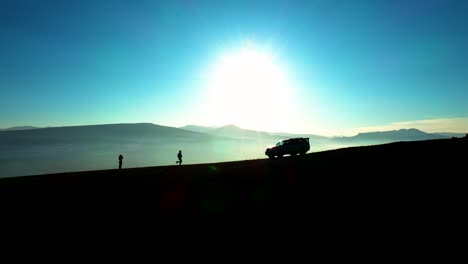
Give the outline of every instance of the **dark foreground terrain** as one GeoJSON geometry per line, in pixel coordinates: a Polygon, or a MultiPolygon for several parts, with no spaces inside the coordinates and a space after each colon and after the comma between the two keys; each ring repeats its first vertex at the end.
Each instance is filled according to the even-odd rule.
{"type": "Polygon", "coordinates": [[[153,167],[81,172],[8,178],[0,180],[0,201],[2,205],[2,219],[20,216],[31,221],[43,220],[60,221],[67,219],[94,221],[105,219],[112,221],[182,219],[242,219],[248,221],[266,218],[269,223],[292,224],[312,220],[319,226],[327,225],[346,226],[387,223],[380,228],[391,229],[402,225],[423,228],[426,223],[436,223],[440,219],[459,219],[466,209],[466,186],[463,182],[467,174],[467,151],[468,143],[466,139],[442,139],[438,140],[393,143],[382,145],[349,148],[308,154],[304,156],[271,160],[265,159],[209,164],[153,167]]]}

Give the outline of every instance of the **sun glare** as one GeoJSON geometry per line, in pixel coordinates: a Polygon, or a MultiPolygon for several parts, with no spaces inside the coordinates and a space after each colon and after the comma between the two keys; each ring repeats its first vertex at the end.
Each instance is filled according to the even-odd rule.
{"type": "Polygon", "coordinates": [[[271,52],[253,47],[245,47],[235,51],[222,55],[209,71],[207,83],[207,106],[207,110],[211,120],[214,125],[236,124],[244,128],[263,130],[271,130],[280,129],[287,121],[287,113],[291,106],[292,89],[287,74],[278,60],[271,52]],[[278,120],[284,120],[280,127],[278,120]]]}

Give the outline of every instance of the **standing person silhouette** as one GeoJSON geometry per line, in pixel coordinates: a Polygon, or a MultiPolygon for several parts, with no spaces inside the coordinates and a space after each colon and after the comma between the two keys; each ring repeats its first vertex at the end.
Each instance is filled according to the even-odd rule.
{"type": "Polygon", "coordinates": [[[119,160],[119,169],[121,169],[122,165],[123,156],[120,154],[118,158],[119,160]]]}
{"type": "Polygon", "coordinates": [[[177,156],[179,160],[178,162],[180,167],[181,164],[182,162],[182,156],[183,158],[182,153],[180,149],[179,152],[177,155],[177,156]]]}

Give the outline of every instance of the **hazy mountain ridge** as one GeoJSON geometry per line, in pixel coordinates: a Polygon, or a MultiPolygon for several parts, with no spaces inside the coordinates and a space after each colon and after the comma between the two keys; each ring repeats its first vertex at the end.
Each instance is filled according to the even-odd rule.
{"type": "Polygon", "coordinates": [[[99,169],[107,169],[115,167],[118,155],[122,154],[124,158],[123,167],[138,167],[155,166],[175,164],[177,151],[182,149],[184,157],[184,164],[191,164],[265,158],[265,149],[280,140],[293,137],[305,136],[310,138],[311,152],[315,152],[362,145],[372,145],[398,141],[408,141],[443,138],[451,138],[443,135],[426,133],[415,129],[404,129],[396,131],[361,133],[352,137],[335,138],[313,135],[303,135],[284,133],[269,133],[261,131],[249,130],[232,125],[215,128],[195,127],[195,129],[208,130],[209,132],[197,132],[186,129],[164,126],[148,123],[139,123],[135,124],[117,124],[58,127],[21,130],[0,131],[0,177],[99,169]]]}
{"type": "Polygon", "coordinates": [[[148,123],[124,123],[122,124],[109,124],[78,126],[50,127],[42,128],[27,126],[5,129],[0,131],[0,143],[5,141],[5,139],[12,140],[17,139],[19,140],[32,139],[29,143],[37,141],[49,139],[55,141],[62,139],[75,139],[79,140],[90,139],[104,140],[107,139],[120,139],[124,140],[129,137],[144,138],[206,138],[219,137],[235,139],[247,139],[278,140],[283,138],[300,137],[308,137],[313,141],[321,140],[348,141],[396,141],[417,140],[438,139],[454,137],[462,137],[466,134],[445,132],[439,133],[429,133],[416,129],[404,129],[388,131],[381,131],[360,133],[354,136],[346,137],[330,137],[312,134],[298,134],[275,132],[269,132],[245,129],[239,127],[235,125],[228,125],[220,127],[209,127],[193,125],[189,125],[178,128],[148,123]]]}
{"type": "Polygon", "coordinates": [[[439,139],[448,138],[447,136],[437,134],[427,133],[417,129],[402,129],[398,130],[386,131],[371,132],[359,133],[358,135],[350,137],[337,137],[333,139],[339,141],[354,142],[377,142],[381,141],[384,142],[407,141],[420,140],[439,139]]]}
{"type": "Polygon", "coordinates": [[[203,132],[222,137],[239,138],[237,139],[248,138],[257,138],[272,139],[277,140],[282,138],[303,137],[308,137],[312,139],[320,139],[324,140],[326,139],[330,139],[330,137],[312,134],[297,134],[277,132],[270,132],[254,130],[240,128],[240,127],[230,124],[232,125],[228,125],[220,127],[209,127],[194,125],[188,125],[180,128],[182,129],[197,132],[203,132]]]}
{"type": "Polygon", "coordinates": [[[185,130],[191,131],[193,132],[197,132],[206,133],[215,129],[217,128],[215,127],[209,127],[194,125],[185,125],[187,126],[180,127],[178,128],[185,130]]]}
{"type": "Polygon", "coordinates": [[[269,133],[261,131],[251,130],[247,129],[243,129],[237,126],[233,125],[226,125],[209,131],[210,134],[222,137],[227,137],[231,138],[244,139],[252,138],[254,139],[261,138],[259,139],[268,138],[271,136],[269,133]]]}
{"type": "Polygon", "coordinates": [[[297,134],[287,133],[275,132],[273,133],[269,133],[273,136],[279,138],[290,138],[301,137],[308,138],[311,140],[329,140],[332,138],[330,137],[313,134],[297,134]]]}
{"type": "Polygon", "coordinates": [[[180,128],[182,129],[195,132],[199,132],[206,133],[217,136],[221,137],[234,138],[243,139],[241,138],[260,137],[270,137],[269,133],[262,131],[258,131],[254,130],[244,129],[232,124],[219,127],[209,127],[194,125],[188,125],[180,128]]]}
{"type": "Polygon", "coordinates": [[[465,137],[466,133],[461,133],[445,132],[437,132],[435,133],[431,133],[434,134],[439,135],[447,137],[454,137],[461,138],[465,137]]]}
{"type": "Polygon", "coordinates": [[[0,130],[1,131],[10,131],[27,130],[34,129],[38,129],[41,127],[27,126],[14,126],[16,127],[12,127],[1,129],[0,130]]]}
{"type": "Polygon", "coordinates": [[[360,133],[354,136],[332,137],[313,134],[299,134],[276,132],[268,132],[244,129],[234,125],[229,125],[217,128],[192,125],[189,125],[181,128],[186,130],[199,132],[204,131],[207,133],[218,136],[238,138],[242,138],[247,136],[252,137],[258,137],[279,139],[282,138],[303,137],[307,137],[313,140],[325,140],[348,141],[377,141],[381,140],[386,142],[389,141],[425,140],[430,139],[439,139],[453,137],[462,137],[466,134],[460,133],[452,133],[448,132],[440,133],[428,133],[414,128],[385,131],[366,132],[360,133]]]}
{"type": "Polygon", "coordinates": [[[21,130],[16,130],[0,131],[0,143],[18,144],[51,143],[65,142],[72,143],[75,141],[102,141],[100,142],[110,141],[114,142],[116,141],[141,140],[146,139],[169,138],[209,138],[209,135],[180,129],[171,127],[157,125],[149,123],[137,123],[133,124],[108,124],[98,125],[76,126],[42,128],[21,130]]]}

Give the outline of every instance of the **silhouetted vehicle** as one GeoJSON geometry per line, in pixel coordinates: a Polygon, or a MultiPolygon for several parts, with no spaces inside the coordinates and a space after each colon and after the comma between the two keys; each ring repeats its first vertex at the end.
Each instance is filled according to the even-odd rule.
{"type": "Polygon", "coordinates": [[[309,138],[291,138],[289,139],[283,140],[277,143],[274,147],[268,148],[266,149],[265,154],[270,158],[279,157],[283,157],[283,155],[288,154],[294,157],[297,153],[298,154],[304,155],[306,152],[310,150],[309,138]]]}

